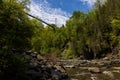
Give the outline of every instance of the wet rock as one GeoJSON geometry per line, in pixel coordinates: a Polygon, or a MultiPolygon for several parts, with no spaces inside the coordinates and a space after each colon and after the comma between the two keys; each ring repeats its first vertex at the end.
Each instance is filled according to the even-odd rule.
{"type": "Polygon", "coordinates": [[[83,55],[80,55],[79,60],[84,60],[85,59],[83,55]]]}
{"type": "Polygon", "coordinates": [[[68,68],[75,68],[75,66],[73,65],[66,65],[63,67],[68,68]]]}
{"type": "Polygon", "coordinates": [[[59,76],[55,74],[53,76],[52,74],[52,79],[55,80],[59,80],[59,76]]]}
{"type": "Polygon", "coordinates": [[[113,69],[120,70],[120,67],[112,67],[113,69]]]}
{"type": "Polygon", "coordinates": [[[95,74],[91,74],[91,78],[90,76],[91,80],[99,80],[95,74]]]}
{"type": "Polygon", "coordinates": [[[104,57],[103,60],[109,60],[109,58],[108,57],[104,57]]]}
{"type": "Polygon", "coordinates": [[[33,52],[34,54],[38,54],[38,52],[33,52]]]}
{"type": "Polygon", "coordinates": [[[24,52],[28,55],[29,55],[33,52],[31,50],[29,51],[24,52]]]}
{"type": "Polygon", "coordinates": [[[54,69],[55,68],[60,71],[60,72],[65,73],[65,69],[61,66],[57,65],[54,65],[54,69]]]}
{"type": "Polygon", "coordinates": [[[111,70],[113,71],[111,72],[120,73],[120,71],[118,70],[111,70]]]}
{"type": "Polygon", "coordinates": [[[98,80],[98,78],[96,77],[91,77],[91,80],[98,80]]]}
{"type": "Polygon", "coordinates": [[[37,54],[35,53],[31,53],[30,55],[34,58],[36,58],[37,54]]]}
{"type": "Polygon", "coordinates": [[[84,60],[79,63],[81,64],[86,64],[87,62],[88,61],[84,60]]]}
{"type": "Polygon", "coordinates": [[[49,68],[53,68],[53,65],[49,64],[47,64],[48,69],[49,68]]]}
{"type": "Polygon", "coordinates": [[[102,62],[98,62],[97,65],[102,66],[104,66],[104,63],[102,62]]]}
{"type": "Polygon", "coordinates": [[[114,78],[114,76],[112,72],[110,71],[103,71],[103,75],[104,74],[110,77],[110,78],[114,78]]]}
{"type": "Polygon", "coordinates": [[[97,67],[91,67],[93,68],[88,68],[88,72],[89,71],[92,73],[101,73],[100,69],[97,67]]]}
{"type": "Polygon", "coordinates": [[[38,54],[37,57],[38,60],[43,60],[43,57],[42,56],[38,54]]]}

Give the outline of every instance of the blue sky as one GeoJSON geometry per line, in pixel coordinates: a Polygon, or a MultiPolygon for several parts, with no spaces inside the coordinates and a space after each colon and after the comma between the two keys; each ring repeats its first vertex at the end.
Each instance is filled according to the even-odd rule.
{"type": "Polygon", "coordinates": [[[53,23],[54,25],[55,21],[57,25],[60,26],[63,24],[65,24],[66,20],[68,20],[70,16],[71,16],[74,11],[82,11],[86,13],[91,9],[94,4],[96,0],[31,0],[30,10],[31,10],[30,12],[31,14],[36,16],[40,18],[49,23],[53,23]]]}
{"type": "Polygon", "coordinates": [[[83,12],[88,12],[88,11],[90,8],[90,6],[85,4],[81,1],[77,0],[47,0],[49,4],[50,2],[51,6],[51,7],[56,8],[61,8],[62,10],[67,12],[71,14],[74,12],[72,11],[78,10],[85,11],[83,12]]]}

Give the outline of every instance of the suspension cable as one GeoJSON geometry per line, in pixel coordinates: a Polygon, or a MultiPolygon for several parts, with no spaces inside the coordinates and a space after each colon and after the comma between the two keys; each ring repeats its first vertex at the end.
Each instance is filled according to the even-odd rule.
{"type": "Polygon", "coordinates": [[[49,26],[55,30],[55,27],[46,22],[41,19],[34,16],[28,13],[26,13],[27,15],[33,18],[37,19],[37,20],[42,22],[49,26]]]}

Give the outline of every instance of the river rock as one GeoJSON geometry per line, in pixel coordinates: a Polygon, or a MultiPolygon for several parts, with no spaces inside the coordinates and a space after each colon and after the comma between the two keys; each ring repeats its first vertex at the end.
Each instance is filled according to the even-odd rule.
{"type": "Polygon", "coordinates": [[[36,52],[26,52],[24,55],[28,62],[28,73],[27,71],[28,76],[32,79],[29,80],[69,80],[68,76],[64,68],[64,67],[59,64],[56,63],[55,65],[53,62],[47,60],[38,53],[36,52]]]}
{"type": "Polygon", "coordinates": [[[25,54],[30,55],[32,53],[31,49],[30,51],[26,51],[25,54]]]}
{"type": "Polygon", "coordinates": [[[120,70],[120,67],[112,67],[113,69],[120,70]]]}
{"type": "Polygon", "coordinates": [[[34,58],[36,58],[37,55],[34,53],[29,54],[34,58]]]}
{"type": "Polygon", "coordinates": [[[37,57],[38,60],[43,60],[43,57],[42,56],[38,54],[37,57]]]}
{"type": "Polygon", "coordinates": [[[103,60],[109,60],[109,58],[108,57],[104,57],[103,60]]]}
{"type": "Polygon", "coordinates": [[[111,78],[114,78],[114,76],[112,72],[110,71],[103,71],[103,74],[107,75],[111,78]]]}
{"type": "Polygon", "coordinates": [[[62,67],[64,66],[54,65],[54,69],[55,68],[60,71],[60,72],[65,73],[65,69],[62,67]]]}
{"type": "Polygon", "coordinates": [[[101,72],[99,68],[97,67],[91,67],[93,68],[88,68],[88,72],[89,71],[92,73],[100,73],[101,72]]]}

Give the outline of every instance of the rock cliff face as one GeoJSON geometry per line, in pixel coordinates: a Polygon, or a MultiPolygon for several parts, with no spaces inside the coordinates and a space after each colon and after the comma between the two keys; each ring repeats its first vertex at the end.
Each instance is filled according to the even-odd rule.
{"type": "Polygon", "coordinates": [[[60,64],[55,64],[52,62],[46,59],[36,52],[31,52],[29,51],[24,54],[25,57],[28,61],[28,68],[29,66],[28,71],[27,73],[30,78],[30,80],[69,80],[69,79],[64,67],[60,64]]]}

